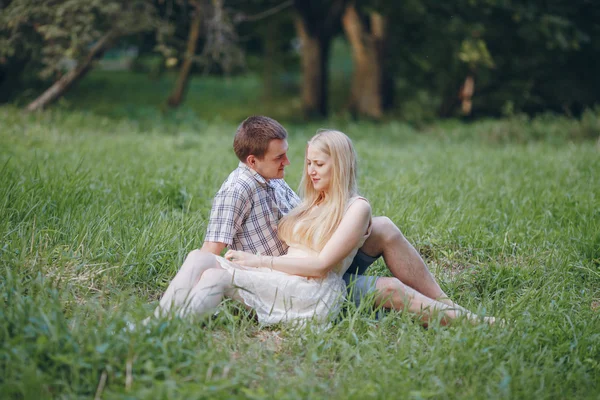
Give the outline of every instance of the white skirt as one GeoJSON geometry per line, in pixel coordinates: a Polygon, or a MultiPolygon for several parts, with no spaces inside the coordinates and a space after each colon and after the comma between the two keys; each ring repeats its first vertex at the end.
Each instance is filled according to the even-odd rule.
{"type": "Polygon", "coordinates": [[[326,324],[337,316],[346,293],[346,287],[342,277],[331,271],[325,278],[309,278],[285,273],[267,268],[258,268],[244,267],[217,256],[217,260],[221,266],[233,275],[233,284],[238,288],[238,292],[244,303],[256,311],[259,321],[265,324],[274,324],[284,322],[294,322],[303,324],[308,320],[314,320],[320,324],[326,324]]]}

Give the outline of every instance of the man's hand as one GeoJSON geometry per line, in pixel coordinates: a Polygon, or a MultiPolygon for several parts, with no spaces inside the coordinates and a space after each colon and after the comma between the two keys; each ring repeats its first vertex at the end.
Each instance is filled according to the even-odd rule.
{"type": "Polygon", "coordinates": [[[261,266],[262,256],[240,251],[230,250],[225,254],[224,258],[235,263],[239,265],[256,268],[261,266]]]}

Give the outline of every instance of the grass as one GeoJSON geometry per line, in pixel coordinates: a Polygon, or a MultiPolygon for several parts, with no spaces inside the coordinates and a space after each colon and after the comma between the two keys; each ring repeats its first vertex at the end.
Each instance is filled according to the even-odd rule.
{"type": "MultiPolygon", "coordinates": [[[[236,123],[206,120],[195,115],[151,115],[152,105],[136,107],[133,118],[98,111],[106,104],[82,98],[60,109],[29,116],[11,107],[0,107],[0,386],[1,398],[361,398],[597,398],[600,394],[600,165],[597,143],[580,132],[597,132],[597,114],[590,113],[583,122],[563,119],[485,121],[469,125],[439,124],[420,131],[396,122],[377,124],[327,121],[353,137],[360,159],[360,186],[376,213],[391,218],[423,255],[443,287],[456,301],[481,314],[498,316],[511,321],[507,327],[470,326],[462,321],[447,329],[434,324],[426,330],[407,313],[389,313],[378,321],[370,310],[349,309],[339,322],[324,332],[277,327],[264,330],[245,313],[228,303],[216,317],[202,321],[159,321],[132,332],[126,329],[126,321],[138,321],[147,316],[188,252],[201,245],[212,196],[237,163],[230,146],[236,123]]],[[[321,124],[289,125],[291,165],[286,173],[292,188],[298,185],[304,143],[321,124]]],[[[379,261],[369,273],[386,274],[385,266],[379,261]]],[[[117,111],[128,99],[111,107],[117,111]]]]}

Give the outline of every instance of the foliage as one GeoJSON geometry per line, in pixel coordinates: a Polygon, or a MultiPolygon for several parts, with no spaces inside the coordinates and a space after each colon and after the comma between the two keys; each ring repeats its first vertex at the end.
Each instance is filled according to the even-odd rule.
{"type": "Polygon", "coordinates": [[[372,3],[386,12],[395,23],[390,26],[391,48],[395,49],[391,61],[396,71],[403,71],[398,76],[412,82],[402,90],[402,98],[414,97],[419,90],[426,90],[438,100],[429,103],[445,115],[451,115],[454,109],[451,101],[456,99],[459,87],[469,71],[476,72],[474,106],[476,114],[499,115],[506,103],[511,102],[515,111],[534,113],[545,110],[579,113],[586,107],[596,103],[600,82],[592,64],[585,57],[598,60],[598,41],[592,39],[600,36],[599,26],[594,22],[600,17],[600,8],[594,2],[540,1],[529,2],[486,0],[459,0],[450,2],[424,1],[387,2],[364,2],[365,6],[372,3]]]}
{"type": "Polygon", "coordinates": [[[41,88],[47,88],[47,82],[59,78],[65,71],[75,68],[77,64],[88,56],[94,44],[107,42],[108,45],[117,38],[153,29],[159,25],[151,0],[112,1],[92,0],[11,0],[0,3],[0,102],[12,101],[39,94],[41,88]]]}
{"type": "Polygon", "coordinates": [[[124,36],[152,29],[157,22],[154,8],[149,0],[119,1],[89,0],[63,0],[47,1],[25,0],[11,0],[0,15],[0,25],[3,29],[0,44],[0,57],[13,57],[18,50],[26,52],[18,56],[39,59],[43,66],[40,72],[45,77],[64,71],[68,59],[77,60],[86,55],[90,45],[109,32],[114,32],[114,36],[124,36]]]}
{"type": "MultiPolygon", "coordinates": [[[[262,329],[243,311],[226,305],[215,318],[199,321],[155,321],[145,328],[128,329],[127,321],[137,323],[147,315],[188,251],[200,246],[213,193],[237,162],[230,147],[236,123],[207,123],[191,115],[179,121],[149,113],[152,123],[144,124],[144,118],[113,119],[88,112],[56,110],[30,115],[9,106],[0,108],[0,238],[0,392],[4,398],[107,397],[170,398],[352,398],[404,396],[414,398],[596,398],[599,392],[600,356],[600,217],[597,206],[600,195],[598,147],[590,141],[565,145],[567,138],[539,137],[524,145],[512,139],[580,126],[598,127],[598,113],[589,112],[580,122],[546,117],[529,121],[486,121],[465,125],[449,120],[424,133],[397,122],[375,124],[328,121],[352,136],[360,157],[360,186],[377,214],[391,217],[425,258],[445,290],[461,304],[482,314],[500,316],[510,321],[506,327],[471,326],[461,322],[445,329],[435,324],[425,330],[408,313],[388,313],[379,320],[368,309],[356,310],[350,304],[344,317],[327,331],[262,329]],[[516,133],[501,141],[489,142],[479,135],[508,126],[516,133]]],[[[286,176],[294,188],[298,183],[304,144],[320,125],[289,125],[291,165],[286,176]]],[[[384,266],[378,261],[370,273],[385,273],[384,266]]]]}
{"type": "Polygon", "coordinates": [[[461,47],[458,56],[460,60],[468,65],[473,71],[479,66],[483,66],[489,68],[494,68],[494,62],[484,41],[480,39],[476,40],[470,39],[466,39],[461,43],[461,47]]]}

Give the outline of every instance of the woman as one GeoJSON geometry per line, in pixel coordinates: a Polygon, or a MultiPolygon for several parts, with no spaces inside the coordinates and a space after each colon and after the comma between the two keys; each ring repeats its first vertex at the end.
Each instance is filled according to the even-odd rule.
{"type": "MultiPolygon", "coordinates": [[[[336,316],[346,293],[346,288],[342,276],[370,233],[371,209],[367,201],[358,195],[356,183],[356,156],[351,140],[342,132],[328,130],[317,133],[309,142],[306,149],[306,161],[301,184],[303,202],[280,221],[277,234],[289,245],[288,253],[280,257],[264,256],[230,250],[222,258],[206,253],[201,261],[189,267],[184,264],[167,289],[155,313],[156,317],[175,308],[179,315],[211,313],[217,307],[225,296],[238,300],[256,311],[259,321],[266,324],[314,319],[319,323],[325,323],[336,316]]],[[[410,311],[428,314],[434,309],[444,312],[445,321],[463,314],[474,321],[477,317],[465,310],[455,310],[447,305],[428,298],[417,292],[406,290],[407,304],[410,311]]]]}

